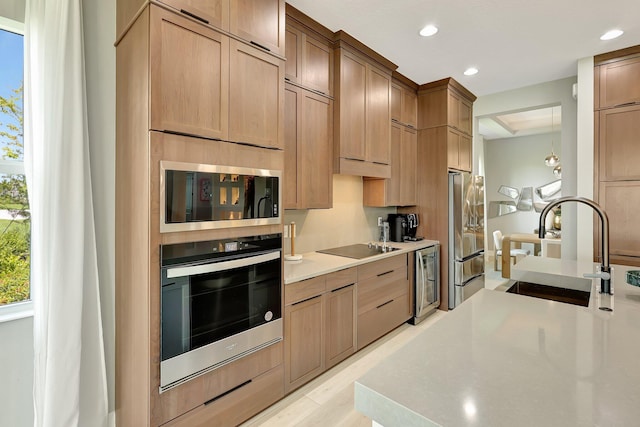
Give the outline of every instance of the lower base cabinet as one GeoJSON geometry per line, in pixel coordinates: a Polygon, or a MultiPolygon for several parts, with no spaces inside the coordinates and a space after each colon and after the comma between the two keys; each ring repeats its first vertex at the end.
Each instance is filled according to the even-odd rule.
{"type": "Polygon", "coordinates": [[[285,331],[284,338],[285,358],[285,394],[302,385],[355,352],[356,346],[356,290],[357,272],[354,267],[285,286],[285,331]]]}

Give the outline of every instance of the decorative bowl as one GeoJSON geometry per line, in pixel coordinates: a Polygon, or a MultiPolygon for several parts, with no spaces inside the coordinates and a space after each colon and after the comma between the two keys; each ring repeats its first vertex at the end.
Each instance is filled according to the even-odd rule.
{"type": "Polygon", "coordinates": [[[640,270],[631,270],[626,272],[626,282],[631,285],[640,287],[640,270]]]}

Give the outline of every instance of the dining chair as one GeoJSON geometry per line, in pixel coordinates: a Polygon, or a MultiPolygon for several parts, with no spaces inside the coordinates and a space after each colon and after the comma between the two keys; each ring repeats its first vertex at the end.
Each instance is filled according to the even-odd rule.
{"type": "MultiPolygon", "coordinates": [[[[501,230],[497,230],[493,232],[494,243],[495,247],[494,266],[494,271],[501,271],[498,267],[502,263],[498,263],[498,257],[502,257],[502,246],[503,236],[501,230]]],[[[510,257],[513,261],[514,265],[517,261],[517,256],[526,256],[530,255],[530,251],[525,249],[510,249],[510,257]]]]}

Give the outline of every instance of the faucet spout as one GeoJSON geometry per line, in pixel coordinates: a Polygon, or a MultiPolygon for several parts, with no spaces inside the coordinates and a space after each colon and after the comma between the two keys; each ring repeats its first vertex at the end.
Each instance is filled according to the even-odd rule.
{"type": "Polygon", "coordinates": [[[539,220],[539,237],[544,238],[546,234],[545,225],[545,220],[548,213],[555,207],[563,203],[568,201],[580,203],[590,206],[596,212],[600,218],[601,226],[601,264],[600,268],[601,288],[601,293],[612,294],[611,288],[610,269],[609,242],[609,221],[606,213],[595,201],[582,197],[569,196],[559,198],[549,203],[541,212],[539,220]]]}

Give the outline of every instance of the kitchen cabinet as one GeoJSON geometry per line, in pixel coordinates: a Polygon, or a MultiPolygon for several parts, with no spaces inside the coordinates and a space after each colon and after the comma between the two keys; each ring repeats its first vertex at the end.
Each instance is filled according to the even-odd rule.
{"type": "Polygon", "coordinates": [[[448,78],[420,86],[418,94],[418,108],[420,112],[418,122],[418,128],[423,129],[440,126],[449,126],[458,131],[470,136],[472,135],[472,104],[476,97],[470,93],[461,85],[451,78],[448,78]]]}
{"type": "Polygon", "coordinates": [[[596,103],[595,108],[602,109],[623,106],[640,103],[640,68],[640,57],[637,56],[624,59],[614,58],[596,68],[595,82],[597,83],[598,91],[595,98],[596,103]]]}
{"type": "Polygon", "coordinates": [[[363,182],[363,205],[368,206],[411,206],[416,204],[417,160],[417,131],[393,122],[391,128],[391,178],[387,179],[365,178],[363,182]]]}
{"type": "Polygon", "coordinates": [[[154,7],[151,11],[151,25],[150,29],[151,51],[150,71],[151,111],[151,129],[228,140],[229,52],[229,37],[211,29],[163,9],[154,7]]]}
{"type": "Polygon", "coordinates": [[[363,205],[368,206],[410,206],[416,204],[417,164],[417,131],[415,127],[417,123],[417,97],[416,93],[417,85],[402,75],[394,72],[394,81],[392,85],[391,106],[391,118],[390,155],[391,177],[386,179],[365,178],[363,182],[363,205]]]}
{"type": "Polygon", "coordinates": [[[229,30],[229,6],[230,0],[158,0],[161,2],[188,16],[193,17],[204,23],[206,23],[220,29],[227,31],[229,30]]]}
{"type": "Polygon", "coordinates": [[[464,133],[452,128],[447,128],[447,164],[450,169],[471,172],[472,164],[472,142],[471,137],[464,133]]]}
{"type": "Polygon", "coordinates": [[[331,99],[295,86],[287,84],[285,96],[285,115],[286,119],[285,140],[285,155],[287,159],[284,174],[284,190],[283,201],[285,209],[331,208],[333,201],[333,162],[332,155],[333,145],[332,118],[333,103],[331,99]]]}
{"type": "Polygon", "coordinates": [[[286,8],[287,17],[286,30],[286,57],[285,76],[288,81],[313,91],[329,96],[333,95],[333,85],[334,67],[333,48],[331,42],[333,33],[294,8],[287,3],[286,8]]]}
{"type": "Polygon", "coordinates": [[[358,266],[358,289],[357,293],[358,307],[357,332],[357,345],[359,350],[409,319],[412,314],[410,285],[407,254],[402,254],[371,263],[358,266]]]}
{"type": "Polygon", "coordinates": [[[390,178],[391,92],[391,71],[397,67],[340,30],[337,34],[337,46],[335,50],[336,100],[334,111],[334,125],[335,167],[336,173],[385,178],[390,178]]]}
{"type": "Polygon", "coordinates": [[[229,0],[230,18],[230,32],[255,45],[263,49],[279,55],[285,55],[285,0],[229,0]]]}
{"type": "MultiPolygon", "coordinates": [[[[594,199],[607,213],[610,225],[609,246],[611,263],[640,266],[640,236],[635,218],[640,207],[640,146],[638,142],[640,138],[640,45],[595,56],[594,59],[594,119],[595,125],[594,140],[594,199]]],[[[599,243],[601,239],[599,218],[594,215],[594,261],[599,262],[602,255],[599,243]]]]}
{"type": "Polygon", "coordinates": [[[285,389],[287,393],[307,382],[327,369],[355,352],[356,345],[355,336],[355,290],[357,278],[356,268],[350,268],[285,286],[285,335],[284,339],[285,357],[285,389]]]}
{"type": "Polygon", "coordinates": [[[247,143],[270,148],[283,148],[284,126],[283,116],[284,104],[284,66],[283,61],[262,51],[235,40],[230,40],[229,98],[229,137],[231,141],[247,143]]]}
{"type": "Polygon", "coordinates": [[[283,148],[284,68],[282,60],[261,50],[232,39],[210,28],[171,12],[154,6],[151,10],[150,40],[151,46],[151,129],[244,143],[271,148],[283,148]]]}

